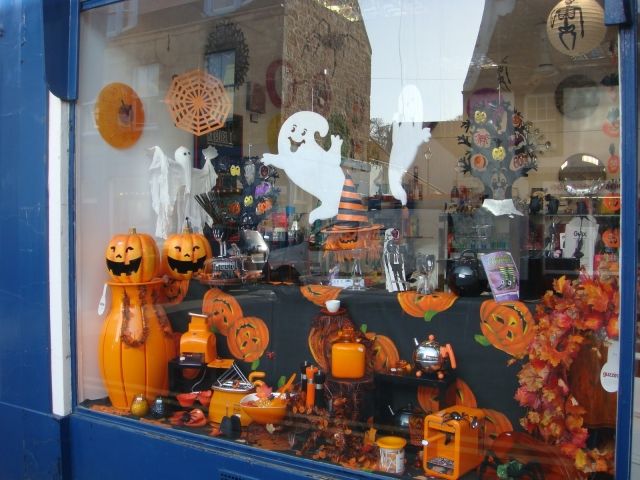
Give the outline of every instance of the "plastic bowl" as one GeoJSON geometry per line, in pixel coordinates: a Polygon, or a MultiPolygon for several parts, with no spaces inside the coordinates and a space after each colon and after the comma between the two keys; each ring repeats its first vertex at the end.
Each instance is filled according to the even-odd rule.
{"type": "MultiPolygon", "coordinates": [[[[246,405],[246,403],[258,401],[259,397],[254,393],[244,396],[240,402],[241,407],[244,413],[245,413],[255,422],[259,424],[276,424],[280,422],[285,418],[287,411],[286,404],[275,406],[262,407],[246,405]]],[[[280,393],[275,393],[274,396],[278,397],[280,393]]]]}

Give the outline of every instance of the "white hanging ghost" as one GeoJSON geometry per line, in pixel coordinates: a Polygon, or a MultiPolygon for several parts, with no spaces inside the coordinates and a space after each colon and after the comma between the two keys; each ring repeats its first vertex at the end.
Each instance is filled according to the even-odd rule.
{"type": "Polygon", "coordinates": [[[316,197],[321,201],[321,205],[310,212],[309,217],[309,223],[313,224],[315,220],[330,218],[338,214],[340,198],[345,176],[340,166],[342,139],[336,135],[331,135],[331,146],[327,152],[314,140],[317,132],[322,138],[328,134],[329,126],[327,120],[317,113],[308,111],[300,111],[289,117],[283,124],[279,132],[278,141],[278,154],[263,154],[263,163],[283,169],[291,181],[305,191],[316,197]]]}
{"type": "Polygon", "coordinates": [[[430,128],[422,128],[423,116],[422,98],[419,90],[413,85],[406,85],[402,91],[398,103],[398,111],[394,116],[394,121],[392,131],[392,147],[390,155],[388,176],[390,192],[395,198],[401,201],[402,205],[406,205],[407,195],[402,185],[402,178],[414,161],[419,147],[423,143],[430,140],[430,128]]]}
{"type": "Polygon", "coordinates": [[[159,238],[166,238],[171,233],[182,230],[188,216],[196,232],[209,217],[199,206],[193,196],[211,190],[216,183],[217,175],[210,160],[217,156],[217,151],[207,149],[205,156],[206,162],[202,169],[192,168],[192,152],[185,147],[181,146],[174,152],[174,159],[167,157],[159,146],[154,146],[152,162],[149,168],[152,206],[157,216],[155,236],[159,238]]]}
{"type": "Polygon", "coordinates": [[[399,241],[399,231],[394,228],[389,228],[385,230],[382,262],[384,267],[387,291],[391,292],[402,291],[406,291],[406,281],[404,259],[404,255],[400,252],[399,241]]]}

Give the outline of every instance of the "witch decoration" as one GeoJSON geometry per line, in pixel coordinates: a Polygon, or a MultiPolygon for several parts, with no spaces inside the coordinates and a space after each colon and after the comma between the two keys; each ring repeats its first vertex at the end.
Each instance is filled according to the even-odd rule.
{"type": "Polygon", "coordinates": [[[531,122],[525,122],[521,113],[515,110],[507,100],[495,101],[481,101],[474,106],[472,115],[461,124],[465,134],[458,136],[458,144],[467,146],[467,151],[458,161],[458,170],[465,174],[469,173],[480,180],[484,184],[486,198],[500,200],[512,198],[512,184],[519,178],[528,175],[529,170],[537,170],[537,157],[541,152],[538,142],[540,138],[539,131],[535,130],[531,122]]]}

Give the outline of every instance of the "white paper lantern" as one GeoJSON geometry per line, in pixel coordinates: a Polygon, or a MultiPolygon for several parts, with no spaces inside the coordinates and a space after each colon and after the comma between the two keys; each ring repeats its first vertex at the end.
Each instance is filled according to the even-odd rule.
{"type": "Polygon", "coordinates": [[[603,41],[606,30],[604,23],[604,12],[601,6],[594,0],[561,0],[551,11],[547,20],[547,34],[550,42],[555,49],[567,55],[575,56],[589,52],[599,45],[603,41]]]}

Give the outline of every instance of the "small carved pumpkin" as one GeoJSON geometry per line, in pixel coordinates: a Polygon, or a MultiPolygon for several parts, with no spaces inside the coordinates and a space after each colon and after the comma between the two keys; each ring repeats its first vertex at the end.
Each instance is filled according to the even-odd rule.
{"type": "Polygon", "coordinates": [[[389,373],[390,368],[394,367],[400,358],[399,353],[395,344],[389,337],[371,332],[367,332],[366,337],[372,341],[372,352],[370,369],[378,373],[389,373]]]}
{"type": "Polygon", "coordinates": [[[534,321],[531,313],[525,304],[519,301],[513,301],[497,302],[491,299],[483,302],[480,308],[481,330],[486,339],[495,347],[515,357],[522,357],[526,352],[527,348],[535,335],[534,321]]]}
{"type": "Polygon", "coordinates": [[[621,206],[620,197],[618,196],[607,196],[602,199],[603,213],[615,213],[619,211],[621,206]]]}
{"type": "Polygon", "coordinates": [[[122,283],[137,283],[148,282],[157,276],[160,262],[158,248],[152,236],[144,233],[137,233],[135,228],[131,228],[127,234],[118,234],[111,238],[107,247],[105,255],[107,270],[112,280],[122,283]]]}
{"type": "Polygon", "coordinates": [[[620,245],[619,229],[615,228],[609,228],[602,233],[602,240],[605,247],[609,249],[619,249],[620,245]]]}
{"type": "Polygon", "coordinates": [[[256,213],[260,215],[262,215],[268,211],[272,208],[272,203],[270,199],[265,199],[265,200],[258,202],[256,206],[256,213]]]}
{"type": "Polygon", "coordinates": [[[320,307],[325,307],[325,302],[328,300],[333,300],[337,299],[342,289],[338,287],[322,285],[306,285],[300,287],[300,291],[305,298],[320,307]]]}
{"type": "Polygon", "coordinates": [[[243,317],[236,320],[231,324],[227,334],[227,345],[231,354],[237,359],[247,362],[252,362],[260,358],[265,351],[269,343],[269,331],[265,322],[261,319],[257,317],[243,317]]]}
{"type": "Polygon", "coordinates": [[[239,202],[235,201],[231,203],[230,202],[228,209],[230,214],[235,215],[239,215],[241,211],[241,207],[239,202]]]}
{"type": "Polygon", "coordinates": [[[210,244],[204,235],[198,233],[194,233],[190,227],[185,227],[182,233],[170,235],[165,241],[162,248],[162,271],[172,278],[180,280],[189,280],[193,274],[202,270],[206,259],[211,258],[212,254],[210,244]]]}
{"type": "Polygon", "coordinates": [[[208,317],[207,321],[210,326],[214,326],[220,334],[227,335],[231,324],[236,320],[243,316],[242,308],[235,298],[231,295],[217,288],[212,288],[205,293],[203,300],[202,311],[208,317]]]}
{"type": "Polygon", "coordinates": [[[475,122],[480,124],[484,123],[487,119],[487,115],[486,112],[478,110],[474,112],[474,118],[475,122]]]}
{"type": "Polygon", "coordinates": [[[500,146],[492,149],[492,156],[494,160],[499,161],[501,161],[505,159],[506,153],[504,146],[500,146]]]}
{"type": "Polygon", "coordinates": [[[412,290],[413,291],[399,292],[397,298],[404,312],[416,318],[424,318],[429,320],[437,313],[448,309],[454,304],[458,297],[453,292],[435,292],[431,294],[424,295],[412,290]]]}

